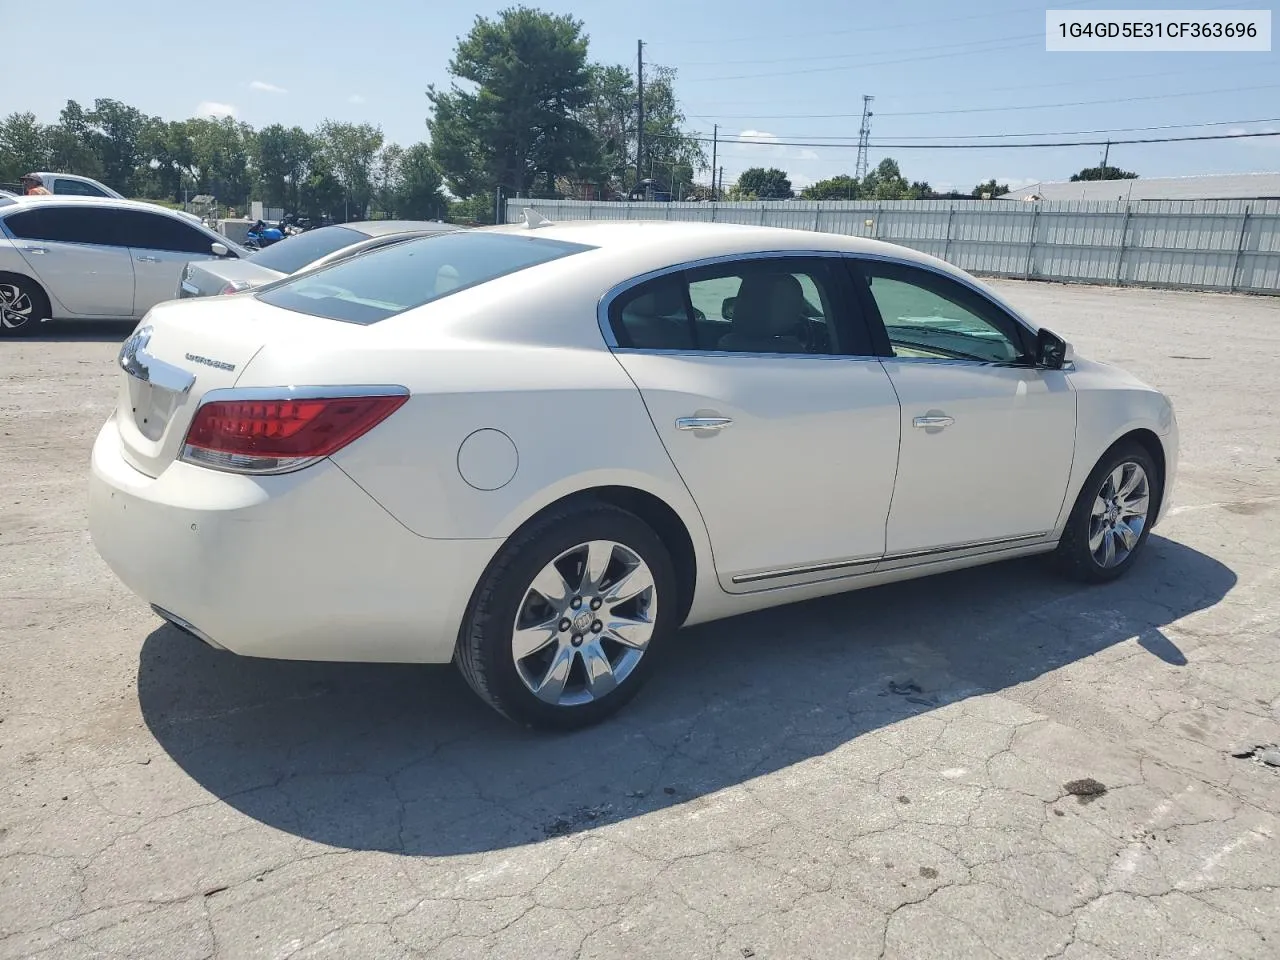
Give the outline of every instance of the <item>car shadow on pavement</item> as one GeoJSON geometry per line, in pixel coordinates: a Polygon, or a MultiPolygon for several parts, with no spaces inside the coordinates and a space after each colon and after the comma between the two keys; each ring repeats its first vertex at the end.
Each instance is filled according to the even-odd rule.
{"type": "Polygon", "coordinates": [[[121,343],[128,338],[137,326],[137,321],[77,322],[48,321],[43,323],[34,331],[23,336],[21,342],[84,342],[121,343]]]}
{"type": "Polygon", "coordinates": [[[1177,670],[1188,661],[1161,627],[1219,602],[1237,580],[1220,562],[1171,540],[1153,536],[1142,562],[1116,583],[1090,588],[1060,580],[1038,560],[1022,560],[851,593],[687,629],[674,637],[650,683],[624,711],[598,728],[554,736],[517,728],[483,706],[451,667],[325,664],[252,660],[217,652],[167,625],[154,630],[142,647],[138,679],[141,713],[158,742],[186,773],[234,808],[277,829],[338,847],[432,856],[501,849],[640,817],[825,754],[867,733],[965,699],[1013,687],[1123,642],[1177,670]]]}

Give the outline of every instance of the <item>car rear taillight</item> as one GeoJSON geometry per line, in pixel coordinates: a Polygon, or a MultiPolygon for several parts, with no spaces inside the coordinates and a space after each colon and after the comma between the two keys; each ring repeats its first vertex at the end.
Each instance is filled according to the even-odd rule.
{"type": "Polygon", "coordinates": [[[398,389],[394,392],[347,396],[311,396],[304,393],[296,396],[208,399],[197,410],[185,438],[182,460],[224,471],[253,474],[282,473],[297,470],[344,447],[386,419],[408,399],[408,392],[398,389]]]}

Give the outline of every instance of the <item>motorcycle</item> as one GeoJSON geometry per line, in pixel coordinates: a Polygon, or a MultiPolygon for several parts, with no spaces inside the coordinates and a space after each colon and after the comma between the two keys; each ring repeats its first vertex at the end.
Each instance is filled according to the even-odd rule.
{"type": "Polygon", "coordinates": [[[243,245],[249,250],[258,250],[274,244],[284,238],[284,233],[280,228],[268,226],[264,221],[258,220],[249,230],[243,245]]]}

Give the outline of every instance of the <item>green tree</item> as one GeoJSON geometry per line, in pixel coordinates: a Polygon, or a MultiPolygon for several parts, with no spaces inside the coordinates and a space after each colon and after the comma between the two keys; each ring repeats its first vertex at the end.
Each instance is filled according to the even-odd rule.
{"type": "Polygon", "coordinates": [[[843,174],[818,181],[803,189],[801,193],[801,198],[809,200],[850,200],[857,199],[860,195],[860,184],[858,178],[843,174]]]}
{"type": "Polygon", "coordinates": [[[864,199],[887,200],[907,199],[911,190],[911,186],[902,175],[897,162],[890,158],[884,158],[864,179],[862,185],[862,195],[864,199]]]}
{"type": "Polygon", "coordinates": [[[736,192],[743,199],[756,199],[763,200],[789,199],[794,196],[791,183],[785,171],[775,168],[754,167],[743,171],[737,179],[736,192]]]}
{"type": "Polygon", "coordinates": [[[478,16],[470,33],[460,41],[448,69],[455,81],[447,92],[430,86],[427,94],[434,112],[428,120],[434,158],[452,193],[465,199],[482,193],[491,197],[495,188],[528,194],[537,183],[550,192],[560,176],[568,176],[593,159],[595,141],[578,116],[588,100],[587,43],[580,20],[523,7],[501,10],[496,20],[478,16]],[[473,85],[474,89],[463,89],[457,81],[473,85]]]}
{"type": "Polygon", "coordinates": [[[35,114],[28,112],[14,112],[0,121],[0,181],[13,182],[26,173],[44,169],[48,166],[50,157],[50,140],[48,128],[38,122],[35,114]]]}
{"type": "Polygon", "coordinates": [[[127,196],[135,193],[135,179],[143,160],[140,149],[140,140],[149,121],[138,109],[113,99],[97,99],[85,118],[94,134],[92,138],[101,165],[103,182],[127,196]]]}
{"type": "Polygon", "coordinates": [[[398,161],[398,178],[395,189],[395,211],[398,216],[414,219],[440,219],[446,215],[449,207],[442,191],[443,179],[433,160],[430,145],[418,142],[402,152],[398,161]]]}
{"type": "Polygon", "coordinates": [[[1010,189],[1008,184],[1000,184],[993,178],[985,182],[978,184],[973,188],[972,197],[976,199],[982,199],[985,193],[990,198],[995,198],[1007,193],[1010,189]]]}
{"type": "Polygon", "coordinates": [[[1137,173],[1125,171],[1113,166],[1100,165],[1096,167],[1087,167],[1070,177],[1071,182],[1124,179],[1135,179],[1139,177],[1137,173]]]}
{"type": "Polygon", "coordinates": [[[307,175],[309,163],[316,149],[313,138],[299,126],[287,127],[280,124],[272,124],[258,131],[256,138],[255,171],[262,200],[268,205],[293,209],[298,208],[301,185],[307,175]]]}
{"type": "Polygon", "coordinates": [[[329,168],[345,193],[344,211],[347,217],[362,219],[366,214],[374,192],[374,164],[384,140],[381,128],[368,124],[353,124],[326,120],[315,133],[315,140],[329,168]]]}
{"type": "Polygon", "coordinates": [[[930,185],[927,181],[912,181],[908,188],[906,199],[936,199],[937,195],[930,185]]]}
{"type": "Polygon", "coordinates": [[[50,167],[57,171],[99,178],[103,176],[103,167],[100,157],[98,135],[91,122],[88,112],[74,100],[68,100],[60,113],[59,122],[49,130],[50,167]]]}
{"type": "Polygon", "coordinates": [[[299,188],[298,209],[301,213],[314,219],[326,216],[335,217],[344,212],[345,190],[329,165],[324,153],[318,151],[310,160],[306,174],[299,188]]]}

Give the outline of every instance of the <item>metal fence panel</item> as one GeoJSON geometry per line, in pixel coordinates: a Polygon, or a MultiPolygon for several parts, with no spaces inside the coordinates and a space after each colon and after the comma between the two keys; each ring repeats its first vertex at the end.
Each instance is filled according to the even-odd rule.
{"type": "Polygon", "coordinates": [[[884,240],[937,256],[975,274],[1048,280],[1280,294],[1280,200],[1011,202],[1007,201],[785,201],[697,203],[625,203],[515,199],[507,203],[507,221],[517,221],[527,205],[552,220],[670,220],[748,224],[825,232],[884,240]]]}

